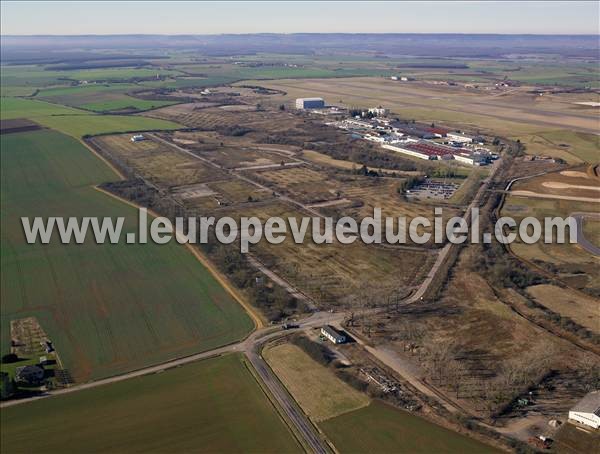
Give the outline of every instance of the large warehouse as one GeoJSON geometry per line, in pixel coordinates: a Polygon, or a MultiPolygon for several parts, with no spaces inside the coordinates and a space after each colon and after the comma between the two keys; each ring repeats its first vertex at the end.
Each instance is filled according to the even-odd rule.
{"type": "Polygon", "coordinates": [[[296,109],[302,109],[325,108],[325,101],[321,98],[312,97],[314,98],[300,98],[296,99],[296,109]]]}
{"type": "Polygon", "coordinates": [[[573,421],[597,429],[600,427],[600,391],[595,391],[589,393],[581,400],[569,411],[568,418],[573,421]]]}

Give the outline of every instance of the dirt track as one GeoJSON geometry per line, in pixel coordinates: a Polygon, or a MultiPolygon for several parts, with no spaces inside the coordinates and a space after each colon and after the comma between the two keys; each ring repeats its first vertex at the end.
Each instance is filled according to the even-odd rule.
{"type": "Polygon", "coordinates": [[[532,191],[522,190],[518,190],[514,191],[511,191],[510,194],[516,196],[549,199],[563,200],[580,201],[585,202],[600,203],[600,198],[579,197],[573,196],[564,196],[551,194],[547,194],[537,193],[532,191]]]}

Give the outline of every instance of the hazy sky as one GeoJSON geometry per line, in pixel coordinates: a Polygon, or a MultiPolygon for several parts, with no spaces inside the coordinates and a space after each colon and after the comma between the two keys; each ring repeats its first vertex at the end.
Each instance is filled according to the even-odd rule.
{"type": "Polygon", "coordinates": [[[599,2],[557,2],[553,1],[511,2],[356,2],[343,1],[335,2],[145,2],[104,2],[6,1],[1,2],[1,31],[2,35],[17,34],[25,35],[32,34],[206,34],[272,32],[405,32],[509,33],[558,34],[599,34],[599,2]]]}

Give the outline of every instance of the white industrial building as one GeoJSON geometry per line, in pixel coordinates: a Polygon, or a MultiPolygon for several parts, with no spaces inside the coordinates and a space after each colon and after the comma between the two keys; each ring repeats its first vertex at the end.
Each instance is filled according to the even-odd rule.
{"type": "Polygon", "coordinates": [[[385,138],[383,136],[374,134],[366,134],[362,137],[365,139],[374,142],[379,143],[383,143],[385,142],[385,138]]]}
{"type": "Polygon", "coordinates": [[[461,133],[457,133],[447,132],[446,136],[448,140],[457,143],[472,143],[473,139],[461,133]]]}
{"type": "Polygon", "coordinates": [[[369,107],[368,112],[374,115],[380,116],[384,116],[388,114],[389,113],[389,109],[378,106],[380,107],[376,107],[370,108],[369,107]]]}
{"type": "Polygon", "coordinates": [[[321,334],[335,344],[340,344],[346,342],[346,336],[340,333],[332,327],[328,325],[321,327],[321,334]]]}
{"type": "Polygon", "coordinates": [[[145,140],[145,137],[143,135],[139,134],[140,135],[135,135],[130,138],[131,142],[137,142],[145,140]]]}
{"type": "Polygon", "coordinates": [[[568,419],[587,426],[596,429],[600,428],[600,391],[597,390],[589,393],[582,399],[569,411],[568,419]]]}
{"type": "Polygon", "coordinates": [[[325,102],[323,98],[311,97],[313,98],[300,98],[296,99],[296,109],[317,109],[325,107],[325,102]]]}
{"type": "MultiPolygon", "coordinates": [[[[385,144],[381,146],[386,149],[422,159],[428,160],[433,159],[437,159],[426,154],[404,148],[400,144],[392,145],[385,144]]],[[[411,142],[417,142],[416,140],[411,142]]]]}

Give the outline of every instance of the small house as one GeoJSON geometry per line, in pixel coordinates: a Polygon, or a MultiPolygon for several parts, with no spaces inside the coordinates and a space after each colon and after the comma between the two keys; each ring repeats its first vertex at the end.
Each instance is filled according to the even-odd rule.
{"type": "Polygon", "coordinates": [[[329,324],[321,328],[321,334],[335,344],[340,344],[346,342],[346,336],[342,334],[332,327],[329,324]]]}

